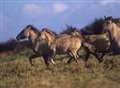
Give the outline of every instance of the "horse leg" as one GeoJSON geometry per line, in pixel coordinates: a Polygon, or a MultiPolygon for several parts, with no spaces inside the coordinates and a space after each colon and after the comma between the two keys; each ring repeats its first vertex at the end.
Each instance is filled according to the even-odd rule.
{"type": "Polygon", "coordinates": [[[57,63],[52,59],[54,58],[50,58],[50,62],[54,65],[57,63]]]}
{"type": "Polygon", "coordinates": [[[34,54],[29,57],[29,61],[31,65],[32,66],[33,66],[32,59],[36,59],[35,58],[40,56],[38,54],[34,54]]]}
{"type": "Polygon", "coordinates": [[[69,58],[70,59],[66,62],[69,64],[71,63],[73,57],[72,56],[71,52],[68,52],[67,54],[69,58]]]}
{"type": "Polygon", "coordinates": [[[56,54],[55,50],[53,50],[52,57],[51,59],[50,57],[50,62],[54,65],[57,63],[52,59],[55,58],[55,54],[56,54]]]}
{"type": "Polygon", "coordinates": [[[85,67],[89,67],[88,62],[88,60],[90,56],[90,52],[88,51],[86,52],[85,61],[85,67]]]}
{"type": "Polygon", "coordinates": [[[103,53],[100,55],[99,55],[96,53],[92,53],[96,58],[99,62],[99,63],[103,62],[103,58],[105,55],[105,53],[103,53]]]}
{"type": "Polygon", "coordinates": [[[46,66],[48,67],[49,66],[48,59],[49,61],[49,57],[46,55],[43,55],[43,58],[46,66]]]}
{"type": "Polygon", "coordinates": [[[69,59],[67,62],[69,65],[71,63],[72,59],[71,55],[69,59]]]}
{"type": "Polygon", "coordinates": [[[90,56],[90,52],[91,53],[89,49],[86,47],[84,47],[84,49],[86,53],[84,61],[85,61],[85,67],[89,67],[88,64],[88,60],[90,56]]]}
{"type": "Polygon", "coordinates": [[[73,52],[75,53],[72,53],[72,57],[73,57],[77,64],[79,64],[78,58],[77,57],[77,53],[73,52]]]}
{"type": "Polygon", "coordinates": [[[98,59],[100,63],[103,62],[103,58],[105,55],[105,53],[102,53],[102,54],[98,59]]]}

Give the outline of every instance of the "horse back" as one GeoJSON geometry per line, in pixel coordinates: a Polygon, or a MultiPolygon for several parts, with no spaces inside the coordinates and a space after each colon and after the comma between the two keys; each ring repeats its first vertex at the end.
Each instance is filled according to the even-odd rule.
{"type": "Polygon", "coordinates": [[[63,52],[67,52],[69,50],[70,51],[74,51],[79,49],[81,45],[81,41],[80,38],[71,36],[70,35],[64,36],[62,34],[62,37],[58,37],[53,44],[55,47],[63,52]]]}
{"type": "Polygon", "coordinates": [[[99,51],[107,51],[110,47],[110,40],[108,34],[104,33],[105,34],[94,35],[90,35],[85,37],[87,42],[88,42],[94,46],[95,46],[96,50],[99,51]]]}

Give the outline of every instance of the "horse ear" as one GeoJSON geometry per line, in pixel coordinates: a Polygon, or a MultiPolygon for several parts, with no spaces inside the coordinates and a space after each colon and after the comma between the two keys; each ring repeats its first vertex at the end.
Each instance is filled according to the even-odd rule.
{"type": "Polygon", "coordinates": [[[42,33],[43,31],[48,32],[48,27],[47,29],[46,27],[42,29],[42,33]]]}
{"type": "Polygon", "coordinates": [[[106,17],[108,16],[104,16],[104,19],[108,18],[106,17]]]}
{"type": "Polygon", "coordinates": [[[111,16],[108,18],[111,20],[113,20],[113,17],[111,16]]]}
{"type": "Polygon", "coordinates": [[[113,17],[111,16],[106,17],[108,16],[104,16],[104,19],[107,20],[113,20],[113,17]]]}
{"type": "Polygon", "coordinates": [[[32,28],[32,25],[31,25],[27,28],[30,29],[32,28]]]}

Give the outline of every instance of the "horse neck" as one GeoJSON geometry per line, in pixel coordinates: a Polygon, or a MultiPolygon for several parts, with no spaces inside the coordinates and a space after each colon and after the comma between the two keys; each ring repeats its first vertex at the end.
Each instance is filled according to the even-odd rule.
{"type": "Polygon", "coordinates": [[[120,30],[116,29],[118,28],[116,24],[114,23],[113,22],[111,29],[110,30],[110,34],[112,39],[116,39],[116,38],[118,35],[118,33],[120,30]]]}
{"type": "Polygon", "coordinates": [[[50,34],[46,34],[47,42],[48,40],[48,45],[51,45],[55,39],[55,36],[54,36],[50,34]]]}
{"type": "Polygon", "coordinates": [[[83,41],[85,41],[85,39],[84,39],[82,34],[77,32],[74,33],[73,32],[71,36],[76,37],[83,41]]]}
{"type": "Polygon", "coordinates": [[[30,33],[30,37],[29,37],[32,42],[32,44],[35,44],[36,40],[38,36],[38,34],[31,30],[29,33],[30,33]]]}

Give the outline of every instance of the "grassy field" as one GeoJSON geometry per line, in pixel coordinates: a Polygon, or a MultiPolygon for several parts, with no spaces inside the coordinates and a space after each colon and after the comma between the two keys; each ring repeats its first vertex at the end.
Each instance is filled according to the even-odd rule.
{"type": "Polygon", "coordinates": [[[60,60],[56,60],[57,64],[56,65],[52,65],[52,63],[49,68],[46,68],[45,64],[43,62],[42,58],[39,58],[35,59],[33,63],[36,65],[33,67],[30,66],[28,59],[28,57],[26,57],[23,53],[21,54],[12,56],[0,57],[0,88],[120,88],[120,55],[118,56],[105,56],[106,61],[106,65],[102,64],[103,63],[99,64],[98,61],[93,57],[92,56],[89,60],[89,68],[85,68],[84,66],[84,62],[81,58],[78,66],[75,62],[73,62],[70,64],[65,64],[67,59],[65,58],[60,60]],[[112,58],[114,63],[112,68],[111,69],[107,69],[111,66],[111,64],[107,64],[112,58]]]}

